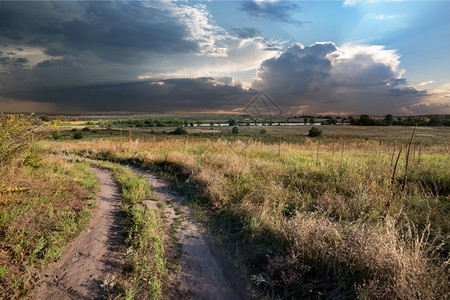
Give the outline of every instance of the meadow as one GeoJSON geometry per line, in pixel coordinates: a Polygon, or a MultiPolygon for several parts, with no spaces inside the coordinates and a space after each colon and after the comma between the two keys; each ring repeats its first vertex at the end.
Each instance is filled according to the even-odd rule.
{"type": "MultiPolygon", "coordinates": [[[[267,127],[265,134],[258,128],[242,128],[237,135],[222,131],[214,133],[201,131],[196,128],[188,129],[189,135],[168,135],[169,128],[158,128],[152,132],[142,129],[85,131],[82,139],[71,140],[71,131],[63,132],[61,139],[53,140],[47,131],[31,152],[41,156],[38,167],[16,159],[13,170],[3,165],[1,189],[13,186],[30,186],[31,190],[20,202],[16,193],[7,194],[2,203],[0,230],[3,253],[0,280],[3,286],[11,286],[11,276],[21,273],[12,269],[35,267],[35,256],[43,256],[44,262],[52,258],[52,251],[46,243],[38,250],[32,248],[29,236],[22,243],[12,232],[19,232],[24,220],[33,218],[45,225],[59,219],[51,216],[49,220],[26,213],[26,207],[38,201],[47,203],[45,214],[59,214],[67,208],[58,210],[57,201],[61,197],[86,194],[78,188],[88,191],[95,190],[85,162],[71,163],[63,158],[69,156],[116,162],[127,162],[159,172],[171,180],[176,187],[188,195],[199,222],[204,222],[229,251],[254,284],[254,288],[268,298],[301,299],[337,298],[342,299],[446,299],[449,295],[449,252],[450,164],[449,149],[450,131],[448,127],[418,127],[412,139],[413,127],[381,127],[323,126],[322,138],[307,138],[308,127],[267,127]],[[50,192],[44,192],[34,183],[25,183],[24,178],[35,176],[37,182],[58,182],[50,192]],[[46,193],[52,193],[52,201],[45,200],[46,193]],[[83,178],[84,185],[71,184],[83,178]]],[[[85,214],[78,205],[77,214],[85,214]]],[[[35,239],[42,237],[37,233],[35,239]]]]}

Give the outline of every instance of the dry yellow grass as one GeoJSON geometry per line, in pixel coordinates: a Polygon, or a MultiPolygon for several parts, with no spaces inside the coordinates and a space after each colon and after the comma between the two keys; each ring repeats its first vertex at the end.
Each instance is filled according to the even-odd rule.
{"type": "Polygon", "coordinates": [[[202,138],[167,136],[136,140],[100,140],[65,143],[53,142],[48,145],[51,150],[104,159],[131,161],[141,165],[157,167],[183,180],[189,179],[189,184],[194,190],[192,197],[200,199],[201,205],[210,216],[211,220],[246,261],[248,270],[262,287],[281,296],[302,298],[312,296],[350,298],[358,296],[363,298],[434,299],[448,297],[448,240],[449,226],[448,210],[450,183],[448,143],[421,145],[412,145],[409,161],[408,180],[402,192],[406,163],[405,151],[400,157],[396,174],[391,182],[394,167],[392,157],[398,154],[399,146],[371,140],[339,140],[323,143],[317,140],[308,139],[303,143],[292,144],[286,143],[267,145],[261,142],[249,140],[244,141],[210,140],[202,138]]]}

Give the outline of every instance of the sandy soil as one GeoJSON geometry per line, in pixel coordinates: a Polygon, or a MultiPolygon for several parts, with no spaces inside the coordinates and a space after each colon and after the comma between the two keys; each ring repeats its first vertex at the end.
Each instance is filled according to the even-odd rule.
{"type": "Polygon", "coordinates": [[[101,185],[100,196],[97,200],[97,207],[91,221],[88,226],[65,250],[59,261],[51,264],[44,272],[38,286],[27,298],[32,299],[102,299],[106,292],[105,285],[113,280],[114,271],[121,266],[120,248],[121,244],[121,233],[122,227],[118,216],[119,210],[118,205],[120,198],[120,191],[109,172],[98,169],[93,169],[101,185]]]}
{"type": "MultiPolygon", "coordinates": [[[[214,240],[204,229],[200,224],[194,222],[192,209],[185,205],[186,197],[180,195],[170,186],[168,182],[142,169],[132,167],[133,171],[143,175],[152,187],[154,192],[160,201],[168,202],[172,201],[178,205],[184,212],[185,219],[178,234],[183,251],[181,259],[181,270],[176,279],[180,282],[178,296],[184,299],[212,299],[216,300],[225,299],[249,299],[250,297],[247,292],[248,282],[244,279],[240,275],[230,262],[224,250],[214,240]]],[[[175,213],[173,208],[169,205],[165,208],[169,220],[173,220],[175,213]]]]}

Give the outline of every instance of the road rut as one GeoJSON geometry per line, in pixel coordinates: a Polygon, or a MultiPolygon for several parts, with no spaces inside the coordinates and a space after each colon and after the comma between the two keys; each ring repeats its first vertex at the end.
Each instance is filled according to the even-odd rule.
{"type": "Polygon", "coordinates": [[[101,169],[93,168],[101,187],[100,194],[97,200],[95,212],[87,228],[66,248],[59,261],[49,265],[42,275],[43,279],[38,283],[38,287],[27,297],[30,299],[102,299],[106,294],[105,284],[113,279],[114,273],[121,265],[120,248],[122,244],[121,234],[122,230],[119,213],[120,190],[109,172],[101,169]]]}

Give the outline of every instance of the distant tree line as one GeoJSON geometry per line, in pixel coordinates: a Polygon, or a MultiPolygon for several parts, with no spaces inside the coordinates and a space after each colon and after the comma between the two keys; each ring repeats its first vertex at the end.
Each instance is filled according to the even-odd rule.
{"type": "Polygon", "coordinates": [[[399,117],[395,117],[388,113],[383,119],[372,119],[369,115],[363,114],[358,118],[352,117],[348,118],[351,125],[367,126],[388,126],[392,125],[415,126],[450,126],[450,116],[434,115],[436,116],[417,116],[399,117]]]}
{"type": "Polygon", "coordinates": [[[152,118],[145,119],[129,118],[131,119],[108,120],[100,120],[99,123],[100,126],[106,126],[106,127],[110,126],[139,127],[157,127],[178,126],[187,126],[190,124],[186,120],[182,120],[177,118],[164,120],[158,119],[150,119],[152,118]]]}
{"type": "MultiPolygon", "coordinates": [[[[317,122],[322,124],[329,125],[347,124],[359,126],[389,126],[393,125],[414,126],[450,126],[450,115],[432,115],[418,116],[398,117],[388,114],[383,118],[373,118],[366,114],[358,116],[343,117],[339,116],[312,116],[308,115],[294,116],[293,119],[302,119],[303,123],[308,123],[313,124],[317,122]]],[[[166,127],[199,126],[203,125],[202,121],[190,121],[177,118],[168,119],[148,118],[127,118],[125,119],[116,119],[93,121],[86,121],[85,125],[98,125],[102,127],[166,127]]],[[[274,123],[292,122],[291,118],[275,121],[271,119],[244,117],[228,119],[228,125],[233,126],[252,125],[250,124],[264,123],[270,125],[274,123]]],[[[38,118],[44,122],[49,122],[54,125],[70,125],[69,121],[63,116],[57,116],[51,119],[47,116],[43,115],[38,118]]],[[[78,118],[72,118],[71,121],[78,121],[78,118]]],[[[214,126],[214,122],[209,122],[210,126],[214,126]]]]}

